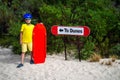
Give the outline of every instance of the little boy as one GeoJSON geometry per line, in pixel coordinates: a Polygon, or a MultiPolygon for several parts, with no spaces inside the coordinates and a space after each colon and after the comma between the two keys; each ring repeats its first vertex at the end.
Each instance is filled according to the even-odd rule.
{"type": "Polygon", "coordinates": [[[32,58],[32,34],[34,26],[35,25],[31,24],[32,15],[28,13],[26,13],[26,15],[25,13],[23,17],[25,20],[25,24],[22,24],[21,28],[20,37],[20,42],[22,49],[21,59],[21,63],[16,67],[19,68],[25,66],[23,65],[24,63],[25,54],[27,51],[28,48],[31,53],[31,57],[30,64],[34,64],[34,62],[32,58]]]}

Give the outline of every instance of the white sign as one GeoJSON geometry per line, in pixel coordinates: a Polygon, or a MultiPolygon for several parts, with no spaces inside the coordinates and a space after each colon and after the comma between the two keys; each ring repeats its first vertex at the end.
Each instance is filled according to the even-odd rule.
{"type": "Polygon", "coordinates": [[[72,35],[84,35],[84,28],[82,27],[68,27],[58,26],[58,34],[59,34],[63,35],[61,34],[72,35]]]}

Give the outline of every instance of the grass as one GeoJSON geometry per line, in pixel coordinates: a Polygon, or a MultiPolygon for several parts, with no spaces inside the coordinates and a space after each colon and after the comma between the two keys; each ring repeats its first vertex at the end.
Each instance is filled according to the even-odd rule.
{"type": "Polygon", "coordinates": [[[94,53],[93,53],[88,60],[90,62],[100,62],[98,61],[102,58],[100,54],[94,53]]]}

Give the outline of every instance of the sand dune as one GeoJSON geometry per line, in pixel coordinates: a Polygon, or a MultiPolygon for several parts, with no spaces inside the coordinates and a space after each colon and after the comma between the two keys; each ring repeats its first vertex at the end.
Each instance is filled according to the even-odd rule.
{"type": "Polygon", "coordinates": [[[48,55],[47,56],[46,60],[44,64],[29,64],[29,62],[30,58],[28,54],[25,59],[24,67],[20,68],[16,68],[20,61],[20,55],[16,55],[12,54],[12,53],[11,49],[7,48],[1,48],[0,46],[0,80],[120,80],[120,64],[118,64],[114,63],[112,66],[100,65],[99,63],[95,62],[91,63],[86,61],[82,61],[80,62],[77,60],[69,60],[65,61],[63,56],[53,55],[52,56],[48,55]]]}

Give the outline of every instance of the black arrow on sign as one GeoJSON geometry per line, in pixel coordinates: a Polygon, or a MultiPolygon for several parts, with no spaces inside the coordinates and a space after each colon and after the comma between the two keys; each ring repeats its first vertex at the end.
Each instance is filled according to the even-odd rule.
{"type": "Polygon", "coordinates": [[[64,30],[62,29],[58,30],[61,32],[64,30]]]}

